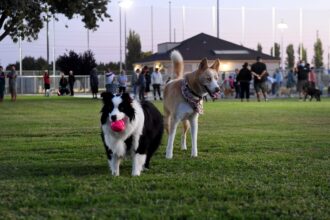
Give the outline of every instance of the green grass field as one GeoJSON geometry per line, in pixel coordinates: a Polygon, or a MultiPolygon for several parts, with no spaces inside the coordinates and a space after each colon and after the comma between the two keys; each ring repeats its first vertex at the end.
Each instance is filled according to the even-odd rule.
{"type": "MultiPolygon", "coordinates": [[[[165,150],[166,136],[164,136],[162,145],[151,161],[151,170],[145,172],[139,177],[131,177],[131,160],[125,160],[121,167],[121,177],[111,177],[100,136],[99,121],[100,101],[66,97],[20,97],[15,104],[7,100],[0,104],[0,219],[42,219],[46,218],[77,219],[231,219],[330,219],[330,99],[323,99],[321,103],[299,102],[295,100],[273,100],[267,103],[242,103],[231,100],[205,104],[205,114],[200,117],[199,133],[198,137],[199,155],[198,159],[190,159],[190,138],[188,142],[188,151],[181,151],[177,134],[173,160],[165,160],[165,150]]],[[[161,103],[157,102],[157,106],[162,109],[161,103]]]]}

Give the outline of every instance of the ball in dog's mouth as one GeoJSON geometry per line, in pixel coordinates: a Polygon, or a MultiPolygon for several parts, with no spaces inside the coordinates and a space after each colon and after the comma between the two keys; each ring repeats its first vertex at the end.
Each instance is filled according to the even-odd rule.
{"type": "Polygon", "coordinates": [[[111,122],[110,126],[113,131],[117,132],[121,132],[121,131],[125,130],[125,124],[124,120],[119,120],[111,122]]]}

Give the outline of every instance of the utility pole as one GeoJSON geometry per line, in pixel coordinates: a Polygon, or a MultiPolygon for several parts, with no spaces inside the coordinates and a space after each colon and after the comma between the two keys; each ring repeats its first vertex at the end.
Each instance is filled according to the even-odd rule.
{"type": "Polygon", "coordinates": [[[242,37],[241,42],[243,46],[245,43],[245,8],[243,5],[241,9],[242,17],[242,37]]]}
{"type": "Polygon", "coordinates": [[[171,1],[169,1],[169,42],[172,42],[172,35],[171,28],[172,30],[171,17],[171,1]]]}
{"type": "Polygon", "coordinates": [[[153,38],[153,6],[151,6],[151,50],[153,54],[154,39],[153,38]]]}
{"type": "Polygon", "coordinates": [[[89,33],[89,29],[87,29],[87,50],[90,50],[90,40],[89,33]]]}
{"type": "Polygon", "coordinates": [[[49,20],[48,9],[47,7],[46,20],[46,37],[47,53],[47,70],[49,70],[49,20]]]}
{"type": "Polygon", "coordinates": [[[119,41],[120,41],[119,43],[120,47],[119,45],[120,49],[120,65],[119,63],[120,69],[120,73],[122,70],[122,41],[121,43],[122,38],[122,34],[121,21],[121,7],[119,7],[119,41]]]}
{"type": "Polygon", "coordinates": [[[53,15],[53,80],[54,90],[56,87],[55,78],[56,68],[56,64],[55,49],[55,15],[53,15]]]}
{"type": "Polygon", "coordinates": [[[220,38],[219,31],[219,0],[217,0],[217,38],[220,38]]]}
{"type": "Polygon", "coordinates": [[[299,56],[299,60],[302,60],[303,58],[303,11],[301,7],[299,10],[299,27],[300,43],[299,41],[300,47],[299,56]]]}
{"type": "Polygon", "coordinates": [[[185,38],[185,6],[183,6],[182,9],[182,42],[185,38]]]}

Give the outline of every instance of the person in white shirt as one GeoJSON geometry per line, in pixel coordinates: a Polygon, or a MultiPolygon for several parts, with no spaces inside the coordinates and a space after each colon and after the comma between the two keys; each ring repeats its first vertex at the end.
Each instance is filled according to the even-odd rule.
{"type": "Polygon", "coordinates": [[[126,86],[128,79],[126,74],[125,71],[121,71],[121,72],[118,79],[119,87],[119,93],[125,93],[126,91],[126,86]]]}
{"type": "Polygon", "coordinates": [[[110,93],[115,94],[117,89],[117,85],[115,83],[115,74],[109,69],[111,68],[109,68],[105,75],[106,79],[106,91],[108,92],[112,92],[110,93]]]}
{"type": "Polygon", "coordinates": [[[155,71],[152,73],[151,78],[151,82],[153,86],[154,100],[156,100],[156,93],[157,91],[160,100],[162,100],[160,89],[160,87],[163,83],[163,81],[161,73],[160,73],[158,68],[155,68],[155,71]]]}
{"type": "Polygon", "coordinates": [[[135,69],[137,70],[133,72],[131,79],[131,84],[133,91],[133,93],[134,99],[137,95],[137,90],[138,84],[137,86],[138,82],[137,84],[138,80],[138,77],[140,73],[140,69],[135,69]]]}

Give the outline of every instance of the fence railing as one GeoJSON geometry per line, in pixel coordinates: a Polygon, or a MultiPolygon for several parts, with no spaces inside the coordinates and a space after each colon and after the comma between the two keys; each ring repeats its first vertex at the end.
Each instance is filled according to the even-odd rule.
{"type": "MultiPolygon", "coordinates": [[[[22,94],[40,94],[44,93],[44,87],[43,76],[39,75],[34,75],[30,76],[25,75],[17,77],[17,93],[22,94]]],[[[75,78],[76,80],[74,85],[74,89],[75,93],[90,93],[90,77],[85,75],[76,75],[75,78]]],[[[317,71],[317,87],[322,90],[330,87],[330,74],[326,71],[317,71]]],[[[52,92],[57,92],[59,86],[59,82],[61,77],[58,75],[54,76],[50,74],[51,88],[52,92]]],[[[106,83],[104,74],[98,74],[99,84],[99,90],[101,91],[105,90],[105,85],[106,83]]],[[[223,78],[227,79],[229,75],[233,73],[232,71],[230,72],[223,72],[219,73],[219,84],[223,83],[223,78]]],[[[283,79],[282,86],[285,87],[286,85],[286,80],[287,72],[283,72],[283,79]]],[[[164,82],[169,78],[170,74],[163,74],[163,80],[164,82]]],[[[131,75],[128,75],[128,87],[131,87],[131,75]]],[[[6,80],[6,85],[5,90],[8,94],[8,83],[6,80]]],[[[273,73],[270,73],[271,78],[273,75],[273,73]]]]}

